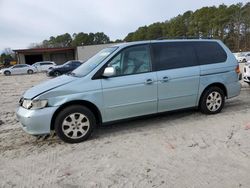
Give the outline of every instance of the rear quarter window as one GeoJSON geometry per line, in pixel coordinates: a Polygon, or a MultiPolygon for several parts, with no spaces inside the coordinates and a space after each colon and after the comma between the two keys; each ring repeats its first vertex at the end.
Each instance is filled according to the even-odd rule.
{"type": "Polygon", "coordinates": [[[199,64],[202,65],[218,63],[222,63],[226,61],[227,57],[227,55],[223,48],[216,42],[194,42],[193,45],[195,49],[199,64]]]}

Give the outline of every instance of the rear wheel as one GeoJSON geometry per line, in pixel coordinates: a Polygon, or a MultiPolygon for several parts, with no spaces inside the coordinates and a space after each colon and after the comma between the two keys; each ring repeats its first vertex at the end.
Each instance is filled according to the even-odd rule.
{"type": "Polygon", "coordinates": [[[223,90],[218,87],[211,87],[207,89],[206,89],[201,97],[200,102],[200,109],[202,113],[209,114],[214,114],[219,113],[222,109],[224,105],[225,99],[225,95],[223,90]]]}
{"type": "Polygon", "coordinates": [[[4,75],[8,76],[11,75],[11,72],[9,71],[5,71],[4,74],[4,75]]]}
{"type": "Polygon", "coordinates": [[[28,70],[27,73],[29,74],[33,74],[33,70],[28,70]]]}
{"type": "Polygon", "coordinates": [[[96,122],[94,114],[87,108],[83,106],[77,105],[73,105],[75,106],[70,106],[64,109],[60,112],[56,118],[55,123],[55,130],[60,139],[68,143],[78,143],[87,140],[93,131],[96,125],[96,122]]]}

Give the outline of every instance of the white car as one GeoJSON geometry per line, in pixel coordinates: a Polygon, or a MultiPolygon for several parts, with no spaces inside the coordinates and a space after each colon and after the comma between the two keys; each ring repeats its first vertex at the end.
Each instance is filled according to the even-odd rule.
{"type": "Polygon", "coordinates": [[[5,68],[0,70],[0,74],[3,74],[7,76],[17,74],[32,74],[36,72],[37,72],[36,68],[30,65],[26,64],[18,64],[13,66],[12,66],[8,68],[5,68]]]}
{"type": "Polygon", "coordinates": [[[249,61],[250,61],[250,52],[246,52],[248,53],[244,53],[244,54],[237,57],[235,58],[239,61],[238,62],[242,63],[240,62],[245,63],[249,61]]]}
{"type": "Polygon", "coordinates": [[[243,70],[243,81],[249,84],[250,86],[250,62],[249,62],[245,64],[243,70]]]}
{"type": "Polygon", "coordinates": [[[49,71],[47,70],[56,66],[56,64],[54,62],[50,61],[44,61],[40,62],[37,62],[31,66],[34,66],[37,70],[37,72],[42,72],[49,71]]]}

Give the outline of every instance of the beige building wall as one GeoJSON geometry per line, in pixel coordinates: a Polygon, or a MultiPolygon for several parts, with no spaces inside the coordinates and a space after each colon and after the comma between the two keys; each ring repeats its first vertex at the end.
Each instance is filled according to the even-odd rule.
{"type": "Polygon", "coordinates": [[[101,50],[108,47],[115,45],[114,43],[110,44],[102,44],[98,45],[82,46],[78,46],[76,50],[76,59],[80,60],[85,61],[87,60],[101,50]]]}
{"type": "Polygon", "coordinates": [[[25,58],[24,54],[18,54],[18,64],[25,64],[25,58]]]}

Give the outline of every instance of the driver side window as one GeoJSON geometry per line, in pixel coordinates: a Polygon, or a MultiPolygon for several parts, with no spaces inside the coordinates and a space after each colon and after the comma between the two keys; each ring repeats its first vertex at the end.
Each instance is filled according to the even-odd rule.
{"type": "Polygon", "coordinates": [[[116,71],[116,75],[114,76],[120,76],[125,75],[136,74],[146,72],[150,72],[152,69],[151,62],[150,53],[148,45],[145,45],[141,46],[137,46],[128,48],[123,50],[112,59],[108,65],[109,67],[112,66],[116,71]]]}

